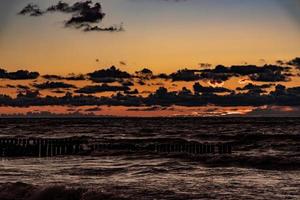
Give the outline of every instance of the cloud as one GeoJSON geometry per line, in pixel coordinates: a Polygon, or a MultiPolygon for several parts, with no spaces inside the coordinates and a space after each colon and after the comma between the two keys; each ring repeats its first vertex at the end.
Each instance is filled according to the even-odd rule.
{"type": "Polygon", "coordinates": [[[103,110],[99,107],[91,107],[93,108],[88,108],[84,110],[87,112],[97,112],[103,110]]]}
{"type": "Polygon", "coordinates": [[[34,87],[38,89],[44,90],[45,89],[63,89],[76,88],[76,86],[74,86],[74,85],[62,82],[51,82],[47,81],[47,82],[39,84],[33,84],[34,87]]]}
{"type": "Polygon", "coordinates": [[[201,72],[201,77],[204,78],[208,79],[225,81],[233,77],[248,76],[252,81],[269,82],[285,81],[289,81],[290,79],[291,74],[289,73],[290,69],[290,67],[286,67],[274,65],[266,65],[262,66],[250,65],[235,65],[230,67],[226,67],[222,65],[218,65],[213,69],[208,69],[200,70],[201,72]]]}
{"type": "Polygon", "coordinates": [[[94,31],[98,32],[96,31],[105,32],[119,32],[124,31],[123,25],[122,24],[118,26],[117,25],[113,25],[108,27],[106,27],[92,26],[88,24],[82,24],[76,28],[83,28],[83,31],[88,32],[94,31]]]}
{"type": "Polygon", "coordinates": [[[287,73],[283,73],[280,71],[268,71],[266,72],[265,72],[253,74],[249,76],[252,81],[267,82],[285,82],[290,81],[290,77],[291,75],[287,73]]]}
{"type": "Polygon", "coordinates": [[[15,72],[8,72],[5,70],[0,68],[0,78],[4,79],[19,80],[34,79],[38,78],[40,74],[37,72],[30,72],[26,70],[19,70],[15,72]]]}
{"type": "Polygon", "coordinates": [[[135,72],[136,76],[137,77],[141,79],[140,81],[144,80],[148,80],[152,78],[153,78],[153,74],[152,70],[151,70],[147,68],[143,68],[142,70],[138,71],[135,72]]]}
{"type": "Polygon", "coordinates": [[[198,70],[194,70],[184,69],[183,70],[179,70],[176,72],[169,75],[169,76],[172,80],[173,81],[188,81],[186,82],[192,81],[196,81],[201,79],[200,75],[195,73],[198,70]]]}
{"type": "Polygon", "coordinates": [[[132,95],[136,95],[139,94],[139,91],[136,89],[132,90],[126,90],[125,89],[124,94],[132,95]]]}
{"type": "Polygon", "coordinates": [[[39,5],[33,4],[29,4],[23,8],[18,14],[21,15],[37,16],[40,16],[44,14],[44,12],[40,10],[41,9],[37,6],[39,5]]]}
{"type": "Polygon", "coordinates": [[[130,81],[126,80],[128,81],[123,81],[120,83],[124,86],[134,86],[134,83],[131,81],[130,81]]]}
{"type": "Polygon", "coordinates": [[[95,82],[111,81],[114,82],[113,80],[120,79],[127,79],[132,77],[128,72],[122,71],[118,69],[114,66],[111,67],[107,69],[98,70],[91,73],[88,73],[89,79],[95,82]]]}
{"type": "Polygon", "coordinates": [[[91,94],[92,93],[107,91],[118,91],[116,94],[110,97],[98,97],[91,95],[73,95],[69,92],[64,95],[66,96],[58,97],[47,96],[45,97],[41,97],[38,91],[23,91],[18,94],[16,98],[5,95],[0,95],[0,106],[16,106],[21,107],[32,106],[55,105],[92,106],[99,106],[103,105],[114,106],[133,106],[137,107],[150,106],[166,106],[168,107],[173,105],[184,106],[203,106],[210,105],[230,107],[239,106],[255,106],[255,107],[268,105],[285,106],[300,106],[300,87],[287,88],[281,85],[277,85],[273,91],[269,94],[251,93],[238,93],[232,92],[228,94],[219,95],[214,93],[210,93],[194,94],[189,90],[185,88],[179,91],[169,91],[163,87],[145,97],[125,94],[120,93],[119,91],[126,91],[130,88],[123,88],[123,86],[100,86],[89,86],[83,89],[83,93],[91,94]]]}
{"type": "Polygon", "coordinates": [[[300,57],[297,57],[293,59],[288,62],[287,63],[287,64],[297,67],[299,70],[300,68],[300,57]]]}
{"type": "Polygon", "coordinates": [[[251,90],[266,89],[270,88],[271,87],[275,85],[273,84],[267,84],[259,85],[255,85],[251,83],[248,83],[247,85],[241,88],[242,87],[238,87],[237,89],[238,91],[251,90]]]}
{"type": "Polygon", "coordinates": [[[123,25],[117,26],[115,25],[107,27],[103,27],[96,25],[92,25],[90,24],[101,23],[106,15],[102,10],[102,5],[99,3],[94,3],[94,5],[92,1],[78,1],[71,5],[60,0],[58,3],[49,7],[44,11],[41,10],[38,5],[34,4],[29,4],[21,10],[18,14],[22,15],[37,16],[41,16],[47,13],[53,13],[60,12],[70,14],[73,16],[65,22],[65,27],[71,27],[82,30],[86,32],[96,31],[116,32],[123,31],[123,25]]]}
{"type": "Polygon", "coordinates": [[[169,74],[160,74],[156,75],[149,69],[144,69],[133,74],[121,70],[113,66],[109,68],[97,70],[85,75],[76,75],[72,74],[67,76],[49,75],[41,76],[48,81],[41,83],[36,83],[39,72],[31,72],[23,70],[19,70],[15,72],[8,72],[4,69],[0,69],[0,78],[5,79],[22,80],[33,79],[32,83],[33,89],[29,87],[6,82],[7,87],[14,88],[19,90],[16,99],[4,94],[0,96],[0,105],[7,106],[15,106],[68,105],[81,106],[85,105],[96,106],[106,105],[111,106],[134,106],[139,107],[146,106],[150,107],[155,106],[170,106],[174,105],[183,106],[204,106],[208,105],[225,106],[262,106],[266,105],[289,106],[296,106],[300,105],[300,87],[287,87],[278,83],[289,78],[292,67],[288,67],[273,65],[258,66],[254,65],[225,67],[220,65],[212,69],[194,70],[185,69],[169,74]],[[221,79],[222,75],[226,78],[237,77],[244,79],[250,80],[254,83],[248,83],[244,87],[240,87],[235,90],[228,89],[214,79],[221,79]],[[73,85],[57,80],[88,80],[102,84],[92,85],[84,85],[77,88],[73,85]],[[54,89],[50,91],[66,95],[52,96],[41,96],[38,90],[54,89]],[[182,83],[171,82],[168,80],[179,81],[188,81],[187,86],[177,89],[182,83]],[[145,89],[136,84],[152,87],[162,86],[155,91],[151,89],[145,89]],[[99,97],[93,94],[111,92],[112,96],[103,96],[99,97]],[[74,95],[63,89],[76,88],[74,95]],[[207,81],[214,86],[201,85],[203,81],[207,81]],[[263,81],[269,83],[263,84],[255,83],[255,81],[263,81]],[[210,77],[206,76],[208,72],[213,75],[210,77]],[[134,86],[141,88],[141,92],[134,86]],[[197,80],[202,80],[201,84],[197,80]]]}
{"type": "Polygon", "coordinates": [[[151,107],[139,108],[131,108],[127,109],[127,111],[131,111],[142,112],[146,112],[144,111],[149,112],[158,111],[167,110],[168,108],[169,107],[157,106],[149,106],[151,107]]]}
{"type": "Polygon", "coordinates": [[[226,88],[222,87],[211,87],[213,86],[205,87],[203,86],[199,83],[195,83],[193,86],[195,94],[199,94],[199,93],[203,94],[208,93],[228,93],[232,92],[232,91],[226,88]]]}
{"type": "Polygon", "coordinates": [[[105,84],[101,84],[103,85],[96,85],[86,86],[75,91],[77,93],[91,94],[105,92],[109,92],[124,91],[128,91],[131,89],[127,86],[112,86],[105,84]]]}
{"type": "MultiPolygon", "coordinates": [[[[102,21],[106,14],[102,12],[102,7],[100,3],[96,3],[92,6],[91,7],[92,1],[86,1],[84,2],[77,2],[71,6],[68,7],[67,4],[64,4],[63,9],[59,10],[58,11],[67,12],[71,12],[76,13],[73,17],[66,22],[66,25],[73,25],[87,23],[93,23],[102,21]]],[[[57,10],[57,8],[61,8],[57,4],[56,6],[48,8],[48,11],[57,11],[57,10]]]]}
{"type": "Polygon", "coordinates": [[[82,74],[80,75],[71,74],[65,77],[64,76],[56,75],[50,75],[46,74],[48,75],[43,75],[42,77],[47,80],[67,80],[76,81],[85,80],[84,74],[83,76],[82,74]]]}
{"type": "Polygon", "coordinates": [[[14,88],[22,90],[28,90],[31,88],[29,86],[23,85],[17,84],[19,85],[13,85],[7,84],[6,87],[9,88],[14,88]]]}

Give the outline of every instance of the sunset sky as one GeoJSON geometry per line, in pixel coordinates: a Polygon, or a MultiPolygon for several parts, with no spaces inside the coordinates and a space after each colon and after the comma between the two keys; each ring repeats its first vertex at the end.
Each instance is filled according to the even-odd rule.
{"type": "MultiPolygon", "coordinates": [[[[81,13],[77,11],[70,11],[72,5],[78,1],[67,0],[69,10],[63,10],[47,11],[48,8],[59,3],[55,0],[0,0],[0,67],[8,72],[13,72],[21,69],[40,73],[39,78],[23,80],[11,78],[0,77],[0,94],[6,94],[15,99],[20,89],[16,85],[27,85],[31,89],[39,89],[42,96],[50,95],[55,96],[64,96],[66,91],[55,92],[47,89],[43,90],[33,85],[47,81],[41,76],[47,74],[65,76],[71,73],[86,75],[97,70],[104,69],[114,65],[122,71],[132,74],[144,68],[151,69],[154,74],[166,73],[170,74],[184,68],[202,70],[200,63],[208,63],[212,65],[207,68],[212,69],[219,64],[226,66],[254,64],[261,67],[267,64],[279,64],[275,61],[282,60],[281,65],[291,67],[288,72],[279,70],[288,79],[263,80],[259,78],[255,79],[253,74],[246,76],[242,74],[232,76],[225,80],[220,80],[201,78],[190,81],[175,81],[171,78],[167,80],[152,79],[145,84],[134,84],[139,81],[134,77],[129,80],[134,83],[130,90],[137,89],[143,97],[155,92],[158,88],[164,86],[170,91],[178,91],[185,87],[192,91],[194,83],[199,82],[206,87],[222,87],[232,90],[250,83],[256,85],[273,84],[264,90],[268,93],[275,90],[277,84],[285,85],[287,88],[300,86],[299,70],[296,63],[287,63],[300,55],[300,0],[294,0],[196,0],[103,0],[93,1],[88,12],[96,8],[95,3],[99,2],[103,8],[98,14],[106,13],[104,18],[98,19],[92,23],[84,21],[67,24],[81,13]],[[116,30],[110,31],[84,31],[84,28],[90,28],[95,26],[102,29],[113,26],[116,30]],[[19,14],[31,2],[36,10],[25,13],[19,14]],[[38,16],[30,16],[33,12],[42,11],[38,16]]],[[[70,92],[76,93],[75,89],[97,84],[88,77],[83,80],[77,81],[63,80],[72,85],[70,92]]],[[[284,104],[276,102],[269,105],[256,104],[246,105],[241,112],[252,110],[265,106],[292,106],[294,110],[296,105],[289,103],[284,104]]],[[[3,103],[0,113],[14,113],[17,109],[3,103]]],[[[98,96],[112,96],[117,92],[98,92],[92,95],[98,96]]],[[[229,109],[220,104],[220,110],[229,109]]],[[[189,108],[188,113],[198,113],[189,108]]],[[[300,92],[295,95],[299,98],[300,92]]],[[[283,111],[291,109],[282,108],[283,111]]]]}

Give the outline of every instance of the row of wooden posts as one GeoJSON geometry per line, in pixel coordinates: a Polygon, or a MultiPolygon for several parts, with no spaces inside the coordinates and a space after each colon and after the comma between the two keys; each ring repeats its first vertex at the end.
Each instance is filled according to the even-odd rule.
{"type": "Polygon", "coordinates": [[[30,139],[0,138],[0,156],[5,157],[17,157],[21,156],[44,157],[50,157],[60,155],[75,155],[81,152],[81,141],[70,138],[62,139],[30,139]]]}
{"type": "Polygon", "coordinates": [[[217,153],[222,154],[231,154],[232,152],[232,145],[229,143],[203,143],[193,142],[175,143],[169,142],[171,143],[161,143],[141,144],[143,145],[131,143],[124,144],[116,143],[118,144],[111,143],[107,143],[95,144],[91,145],[91,149],[94,150],[98,151],[113,150],[127,150],[132,152],[145,151],[160,153],[178,153],[197,154],[195,155],[202,154],[213,154],[217,153]]]}
{"type": "Polygon", "coordinates": [[[199,155],[202,154],[213,154],[217,153],[222,154],[232,154],[232,145],[229,143],[209,143],[187,142],[172,142],[167,143],[153,142],[148,143],[142,142],[138,143],[134,142],[130,142],[110,141],[111,142],[92,141],[75,138],[47,139],[43,138],[0,138],[0,157],[21,157],[25,156],[38,157],[49,157],[63,155],[73,155],[86,154],[95,151],[117,151],[121,150],[124,151],[137,152],[144,151],[156,153],[183,153],[199,155]]]}

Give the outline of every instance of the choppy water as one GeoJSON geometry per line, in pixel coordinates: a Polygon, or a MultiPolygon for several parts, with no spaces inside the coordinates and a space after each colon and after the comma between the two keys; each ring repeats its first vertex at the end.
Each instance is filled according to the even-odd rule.
{"type": "Polygon", "coordinates": [[[0,163],[0,198],[15,199],[19,197],[25,199],[44,199],[50,195],[59,196],[63,199],[103,199],[201,199],[209,198],[216,199],[300,199],[300,119],[296,118],[154,118],[139,119],[134,118],[103,118],[99,119],[0,119],[0,136],[27,136],[50,137],[85,136],[101,139],[107,138],[119,140],[126,139],[171,139],[178,138],[197,141],[229,141],[234,143],[234,153],[230,155],[195,156],[115,153],[99,154],[84,156],[77,156],[46,158],[25,158],[3,159],[0,163]],[[27,184],[16,183],[14,182],[22,182],[27,184]]]}

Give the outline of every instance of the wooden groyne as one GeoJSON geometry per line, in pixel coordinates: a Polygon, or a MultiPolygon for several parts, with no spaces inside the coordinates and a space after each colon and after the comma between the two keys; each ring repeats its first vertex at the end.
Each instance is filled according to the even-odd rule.
{"type": "Polygon", "coordinates": [[[201,143],[193,141],[177,140],[146,140],[141,139],[139,140],[101,140],[77,138],[0,138],[0,157],[50,157],[64,155],[88,155],[93,152],[123,151],[132,152],[147,152],[160,154],[177,153],[197,155],[206,154],[232,154],[232,143],[201,143]]]}
{"type": "Polygon", "coordinates": [[[71,138],[57,139],[50,139],[28,138],[0,138],[0,157],[17,157],[21,156],[44,157],[50,157],[60,155],[77,155],[82,151],[82,147],[83,141],[78,139],[71,138]]]}
{"type": "Polygon", "coordinates": [[[132,143],[103,143],[95,144],[91,145],[91,149],[97,151],[120,150],[128,151],[133,152],[140,152],[144,151],[160,153],[178,153],[197,154],[195,155],[202,154],[232,154],[232,144],[228,143],[203,143],[193,142],[171,143],[173,142],[167,143],[163,143],[157,142],[155,143],[146,143],[142,144],[132,143]]]}

